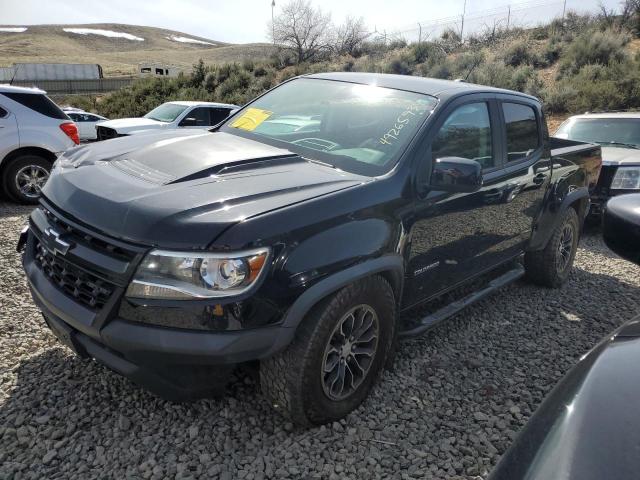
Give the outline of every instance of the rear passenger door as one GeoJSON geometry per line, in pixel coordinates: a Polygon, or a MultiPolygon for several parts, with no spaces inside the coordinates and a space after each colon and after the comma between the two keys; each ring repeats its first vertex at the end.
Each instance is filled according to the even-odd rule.
{"type": "Polygon", "coordinates": [[[546,130],[539,104],[529,102],[519,96],[500,95],[496,97],[499,106],[505,150],[499,177],[502,181],[498,186],[496,197],[503,206],[500,212],[501,218],[510,225],[511,233],[517,241],[516,245],[518,249],[525,249],[531,237],[534,222],[541,211],[545,194],[550,181],[551,171],[550,151],[544,141],[546,130]]]}

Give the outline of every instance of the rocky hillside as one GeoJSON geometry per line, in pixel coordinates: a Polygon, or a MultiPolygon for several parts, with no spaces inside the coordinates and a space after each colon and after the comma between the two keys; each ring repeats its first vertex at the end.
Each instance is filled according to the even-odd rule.
{"type": "Polygon", "coordinates": [[[139,62],[156,61],[177,65],[188,70],[201,58],[208,64],[216,64],[248,60],[261,60],[269,56],[272,48],[267,44],[251,44],[235,45],[171,30],[142,26],[118,24],[99,24],[73,25],[0,26],[0,66],[7,66],[15,62],[78,63],[96,63],[101,64],[106,76],[133,74],[139,62]]]}

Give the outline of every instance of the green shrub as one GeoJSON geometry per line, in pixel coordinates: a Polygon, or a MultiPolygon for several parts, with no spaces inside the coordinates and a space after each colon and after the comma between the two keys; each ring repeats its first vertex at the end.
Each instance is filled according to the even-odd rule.
{"type": "Polygon", "coordinates": [[[388,63],[384,69],[385,74],[386,73],[398,74],[403,75],[411,75],[411,68],[406,60],[402,58],[398,57],[393,59],[388,63]]]}
{"type": "Polygon", "coordinates": [[[537,57],[530,45],[526,40],[518,40],[509,45],[504,54],[503,59],[506,65],[514,67],[527,64],[531,65],[537,63],[537,57]]]}
{"type": "Polygon", "coordinates": [[[555,36],[550,37],[548,42],[544,46],[541,57],[541,66],[547,66],[553,64],[559,60],[563,47],[563,43],[561,37],[553,35],[555,36]]]}
{"type": "Polygon", "coordinates": [[[582,33],[567,47],[562,59],[560,69],[561,73],[577,73],[583,65],[594,64],[606,65],[612,62],[620,62],[624,60],[626,56],[625,47],[629,40],[629,35],[625,33],[618,33],[610,31],[599,32],[590,30],[582,33]]]}
{"type": "Polygon", "coordinates": [[[570,106],[577,95],[576,91],[570,87],[566,86],[556,86],[548,87],[542,90],[541,97],[544,107],[547,112],[552,114],[570,112],[570,106]]]}

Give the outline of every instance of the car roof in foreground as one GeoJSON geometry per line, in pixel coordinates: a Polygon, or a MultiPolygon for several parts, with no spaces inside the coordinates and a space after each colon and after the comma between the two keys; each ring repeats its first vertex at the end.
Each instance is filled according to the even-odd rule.
{"type": "Polygon", "coordinates": [[[577,115],[570,117],[570,119],[585,118],[605,119],[610,118],[619,118],[636,119],[640,119],[640,111],[638,112],[612,112],[592,113],[588,113],[577,115]]]}
{"type": "Polygon", "coordinates": [[[538,102],[537,98],[520,92],[475,84],[465,82],[404,75],[349,72],[333,72],[305,75],[304,78],[313,78],[349,82],[361,84],[374,85],[424,94],[443,99],[467,93],[500,93],[520,96],[538,102]]]}
{"type": "Polygon", "coordinates": [[[25,87],[15,86],[7,84],[0,84],[0,93],[17,93],[40,94],[46,94],[45,91],[35,87],[25,87]]]}
{"type": "Polygon", "coordinates": [[[226,108],[239,108],[238,106],[230,104],[218,103],[214,102],[194,101],[171,101],[166,103],[168,103],[186,106],[210,106],[226,108]]]}

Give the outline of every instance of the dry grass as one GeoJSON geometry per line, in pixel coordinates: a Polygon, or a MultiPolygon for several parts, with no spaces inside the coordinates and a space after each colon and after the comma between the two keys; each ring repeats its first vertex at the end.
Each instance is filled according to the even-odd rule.
{"type": "Polygon", "coordinates": [[[546,118],[548,128],[550,135],[553,135],[562,122],[572,115],[568,113],[567,114],[555,115],[548,115],[546,118]]]}
{"type": "Polygon", "coordinates": [[[97,63],[102,66],[105,76],[127,75],[136,73],[136,67],[139,62],[160,62],[176,65],[187,70],[201,58],[207,63],[225,63],[237,61],[264,59],[270,55],[272,47],[268,44],[255,44],[233,45],[175,31],[151,27],[116,24],[92,24],[88,25],[48,25],[30,26],[25,33],[12,33],[0,32],[0,66],[7,66],[13,63],[27,62],[74,63],[97,63]],[[144,38],[143,42],[93,35],[80,35],[63,31],[64,27],[83,28],[95,28],[127,33],[144,38]],[[215,46],[176,42],[166,38],[171,35],[182,36],[215,43],[215,46]]]}

